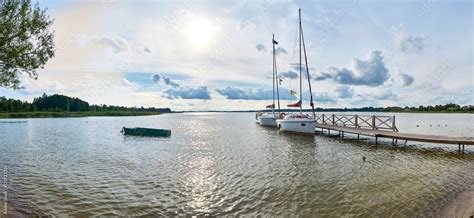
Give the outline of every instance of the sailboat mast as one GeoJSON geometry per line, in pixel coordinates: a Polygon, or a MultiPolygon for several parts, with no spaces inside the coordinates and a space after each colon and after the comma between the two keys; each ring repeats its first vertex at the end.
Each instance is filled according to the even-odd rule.
{"type": "Polygon", "coordinates": [[[275,79],[276,91],[277,96],[278,112],[279,114],[281,111],[280,107],[279,90],[279,80],[277,68],[276,59],[275,45],[274,34],[273,36],[273,43],[272,41],[273,49],[273,62],[275,79]]]}
{"type": "Polygon", "coordinates": [[[302,38],[301,29],[302,24],[301,23],[301,8],[299,8],[299,32],[300,36],[299,41],[299,63],[300,67],[299,71],[300,85],[300,113],[302,113],[302,78],[302,46],[301,42],[302,38]]]}
{"type": "Polygon", "coordinates": [[[274,33],[272,38],[273,52],[273,63],[272,78],[273,82],[272,83],[273,88],[272,91],[272,97],[273,101],[272,106],[272,113],[274,113],[275,105],[275,47],[273,41],[274,43],[274,33]]]}

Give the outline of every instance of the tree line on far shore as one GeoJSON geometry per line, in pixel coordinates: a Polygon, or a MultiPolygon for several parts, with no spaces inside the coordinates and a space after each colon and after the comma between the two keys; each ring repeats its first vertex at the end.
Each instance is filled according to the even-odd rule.
{"type": "MultiPolygon", "coordinates": [[[[419,107],[407,107],[409,106],[403,107],[394,106],[384,107],[372,107],[350,108],[322,108],[318,107],[314,109],[317,112],[433,112],[437,112],[448,113],[452,112],[459,113],[474,113],[474,105],[467,105],[463,106],[452,103],[447,104],[431,106],[432,105],[424,106],[420,105],[419,107]]],[[[236,111],[229,111],[232,112],[254,112],[259,111],[266,112],[270,112],[271,110],[268,109],[264,110],[258,110],[236,111]]],[[[298,109],[281,109],[282,112],[296,112],[301,111],[298,109]]],[[[311,109],[303,109],[304,112],[311,112],[311,109]]],[[[224,111],[214,111],[217,112],[226,112],[224,111]]],[[[199,111],[202,112],[209,112],[207,111],[199,111]]]]}
{"type": "Polygon", "coordinates": [[[474,105],[468,105],[462,106],[457,104],[451,103],[446,104],[442,105],[441,104],[432,106],[432,105],[425,106],[421,105],[417,107],[407,107],[409,106],[402,107],[395,106],[383,107],[373,107],[351,108],[316,108],[317,111],[348,111],[348,112],[352,111],[357,112],[357,111],[364,112],[474,112],[474,105]]]}
{"type": "Polygon", "coordinates": [[[166,113],[172,111],[168,108],[159,108],[151,107],[147,108],[141,107],[126,107],[122,106],[102,105],[91,105],[87,102],[80,99],[57,94],[49,95],[43,94],[42,96],[35,98],[32,103],[26,101],[22,101],[14,99],[8,99],[4,97],[0,97],[0,112],[14,113],[21,112],[64,112],[103,111],[120,111],[143,112],[157,112],[166,113]]]}

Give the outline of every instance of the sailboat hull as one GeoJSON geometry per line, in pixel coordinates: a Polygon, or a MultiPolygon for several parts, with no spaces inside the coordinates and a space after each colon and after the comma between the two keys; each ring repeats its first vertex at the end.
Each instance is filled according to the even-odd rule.
{"type": "Polygon", "coordinates": [[[291,133],[301,134],[314,135],[316,126],[316,121],[312,119],[292,119],[288,120],[277,120],[277,124],[280,131],[291,133]]]}
{"type": "Polygon", "coordinates": [[[255,116],[255,122],[258,124],[260,124],[260,116],[263,115],[259,112],[257,112],[255,116]]]}
{"type": "Polygon", "coordinates": [[[260,117],[259,120],[261,126],[277,127],[277,118],[275,117],[260,117]]]}

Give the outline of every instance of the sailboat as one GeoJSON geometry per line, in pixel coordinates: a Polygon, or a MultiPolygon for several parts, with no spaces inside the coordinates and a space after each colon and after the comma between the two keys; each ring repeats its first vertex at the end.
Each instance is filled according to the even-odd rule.
{"type": "Polygon", "coordinates": [[[279,89],[279,80],[277,72],[276,62],[276,58],[275,45],[278,45],[278,42],[275,40],[274,33],[272,38],[273,54],[273,69],[272,80],[273,84],[272,97],[273,102],[271,105],[267,105],[266,107],[267,109],[271,108],[272,110],[271,112],[263,113],[258,116],[259,121],[260,125],[264,126],[277,127],[277,119],[280,119],[283,115],[280,110],[279,89]],[[276,93],[278,107],[278,111],[276,114],[275,109],[275,93],[276,93]]]}
{"type": "Polygon", "coordinates": [[[288,107],[299,107],[299,112],[294,113],[286,115],[283,119],[278,119],[277,122],[278,127],[281,131],[293,133],[304,134],[314,134],[316,125],[315,115],[311,85],[308,65],[305,46],[302,26],[301,19],[301,9],[299,9],[299,76],[300,80],[299,87],[299,101],[293,104],[289,104],[288,107]],[[310,103],[312,110],[313,116],[308,115],[303,113],[303,107],[302,109],[303,101],[303,89],[302,91],[303,83],[303,79],[302,52],[304,53],[306,76],[308,82],[310,97],[310,103]]]}

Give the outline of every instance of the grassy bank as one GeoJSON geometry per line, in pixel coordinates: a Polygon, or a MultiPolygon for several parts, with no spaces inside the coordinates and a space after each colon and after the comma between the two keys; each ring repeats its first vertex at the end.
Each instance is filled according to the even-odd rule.
{"type": "Polygon", "coordinates": [[[7,113],[0,113],[0,118],[37,118],[60,117],[77,117],[98,116],[139,116],[154,115],[158,115],[162,113],[158,112],[147,112],[127,111],[84,111],[80,112],[29,112],[7,113]]]}

